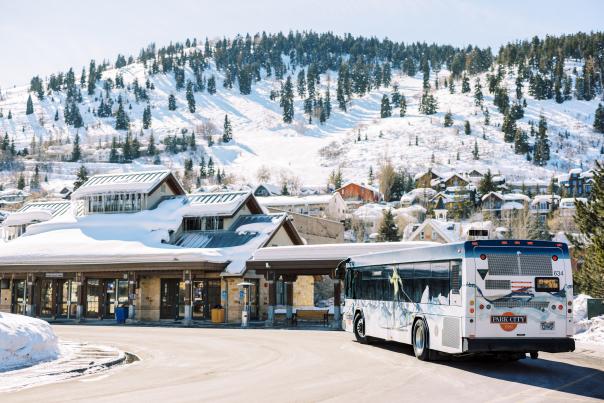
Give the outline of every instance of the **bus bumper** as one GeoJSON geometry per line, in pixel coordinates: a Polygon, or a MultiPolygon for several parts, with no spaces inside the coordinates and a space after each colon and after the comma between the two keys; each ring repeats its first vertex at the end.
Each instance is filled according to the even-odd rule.
{"type": "Polygon", "coordinates": [[[471,353],[490,352],[523,352],[540,351],[553,353],[560,352],[570,352],[575,350],[575,342],[573,338],[519,338],[515,339],[491,338],[463,338],[463,352],[471,353]]]}

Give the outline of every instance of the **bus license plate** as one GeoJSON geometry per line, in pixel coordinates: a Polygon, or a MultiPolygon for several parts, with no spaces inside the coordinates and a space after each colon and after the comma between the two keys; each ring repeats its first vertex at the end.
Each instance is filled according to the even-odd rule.
{"type": "Polygon", "coordinates": [[[555,328],[555,322],[551,321],[552,322],[545,321],[543,322],[541,322],[541,329],[544,330],[554,330],[555,328]]]}
{"type": "Polygon", "coordinates": [[[503,315],[502,315],[499,315],[495,316],[491,316],[491,323],[498,324],[525,324],[526,322],[526,316],[503,315]]]}

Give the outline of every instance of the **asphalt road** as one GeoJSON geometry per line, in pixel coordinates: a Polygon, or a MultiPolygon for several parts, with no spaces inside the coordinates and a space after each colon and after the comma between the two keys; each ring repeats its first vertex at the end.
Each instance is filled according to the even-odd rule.
{"type": "Polygon", "coordinates": [[[604,398],[604,350],[581,346],[575,353],[544,354],[537,360],[527,359],[511,363],[480,360],[457,362],[420,362],[414,357],[410,348],[398,344],[388,343],[367,346],[356,343],[350,333],[303,330],[264,330],[73,326],[54,326],[56,333],[65,340],[84,341],[113,346],[138,355],[141,361],[96,374],[0,395],[0,402],[51,402],[83,401],[140,402],[210,401],[261,402],[369,401],[373,402],[394,401],[536,402],[595,401],[604,398]]]}

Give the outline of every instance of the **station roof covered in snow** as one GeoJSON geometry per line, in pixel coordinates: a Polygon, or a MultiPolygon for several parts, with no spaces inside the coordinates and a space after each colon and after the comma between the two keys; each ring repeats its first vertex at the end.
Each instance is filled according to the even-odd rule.
{"type": "Polygon", "coordinates": [[[72,197],[77,198],[99,193],[118,193],[129,192],[144,193],[148,194],[152,192],[164,182],[171,186],[175,194],[184,195],[185,191],[180,183],[169,170],[159,170],[155,171],[133,172],[112,174],[94,175],[85,182],[73,193],[72,197]]]}
{"type": "Polygon", "coordinates": [[[27,203],[14,213],[9,214],[5,221],[4,220],[3,225],[8,226],[18,225],[44,221],[67,214],[71,211],[72,205],[69,201],[51,201],[49,202],[31,202],[27,203]]]}
{"type": "Polygon", "coordinates": [[[379,242],[377,243],[348,243],[313,245],[269,247],[259,249],[254,252],[252,259],[247,262],[248,269],[253,269],[261,275],[269,272],[280,274],[286,274],[309,275],[332,274],[341,262],[351,257],[371,253],[400,250],[410,248],[425,247],[435,243],[429,242],[379,242]]]}

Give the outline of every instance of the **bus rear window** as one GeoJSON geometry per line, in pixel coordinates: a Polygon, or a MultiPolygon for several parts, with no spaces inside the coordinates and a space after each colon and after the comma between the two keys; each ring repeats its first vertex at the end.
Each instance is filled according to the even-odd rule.
{"type": "Polygon", "coordinates": [[[553,277],[536,277],[535,280],[535,292],[556,292],[560,290],[559,278],[553,277]]]}

